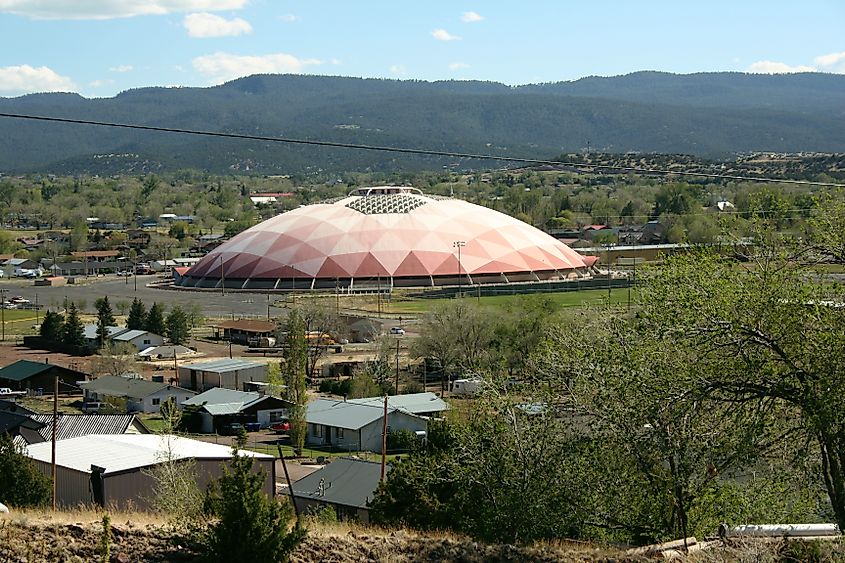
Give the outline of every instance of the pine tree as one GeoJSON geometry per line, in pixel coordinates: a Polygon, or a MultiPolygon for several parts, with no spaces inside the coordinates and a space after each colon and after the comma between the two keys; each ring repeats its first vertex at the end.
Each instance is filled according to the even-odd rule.
{"type": "Polygon", "coordinates": [[[212,561],[248,561],[252,563],[272,563],[288,561],[291,554],[305,537],[306,530],[298,525],[289,531],[289,525],[294,513],[288,502],[282,503],[268,497],[262,490],[266,475],[264,471],[254,471],[253,458],[240,455],[235,446],[234,456],[218,483],[218,494],[209,495],[207,504],[218,518],[217,522],[211,526],[208,536],[209,555],[212,561]]]}
{"type": "Polygon", "coordinates": [[[145,326],[147,313],[146,308],[142,301],[136,297],[132,303],[128,315],[126,327],[132,330],[144,330],[145,326]]]}
{"type": "Polygon", "coordinates": [[[32,460],[26,454],[23,446],[15,444],[10,436],[3,432],[0,436],[0,499],[6,504],[16,507],[23,507],[43,505],[51,499],[51,491],[50,480],[41,474],[32,460]]]}
{"type": "Polygon", "coordinates": [[[153,303],[153,304],[147,313],[144,325],[144,329],[155,334],[162,335],[165,333],[165,325],[162,305],[158,303],[153,303]]]}
{"type": "Polygon", "coordinates": [[[97,312],[97,338],[101,347],[104,346],[108,338],[108,328],[116,325],[116,321],[107,296],[96,300],[95,305],[97,312]]]}
{"type": "Polygon", "coordinates": [[[63,345],[73,354],[80,354],[86,349],[86,341],[84,333],[84,329],[75,304],[70,303],[64,326],[62,341],[63,345]]]}
{"type": "Polygon", "coordinates": [[[166,335],[172,344],[179,345],[186,343],[190,337],[190,333],[187,316],[179,305],[175,305],[167,317],[165,323],[165,329],[166,335]]]}
{"type": "Polygon", "coordinates": [[[41,324],[39,331],[40,336],[48,342],[55,343],[62,343],[64,327],[64,319],[63,315],[57,312],[47,311],[41,324]]]}

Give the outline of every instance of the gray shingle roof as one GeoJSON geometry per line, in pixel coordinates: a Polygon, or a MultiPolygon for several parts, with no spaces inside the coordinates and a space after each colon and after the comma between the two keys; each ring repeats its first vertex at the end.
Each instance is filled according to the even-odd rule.
{"type": "Polygon", "coordinates": [[[347,458],[337,458],[323,468],[293,483],[292,487],[294,496],[346,506],[361,508],[366,508],[368,503],[372,498],[380,480],[380,464],[366,461],[347,458]],[[322,494],[320,484],[321,478],[323,481],[322,494]]]}
{"type": "MultiPolygon", "coordinates": [[[[340,400],[317,399],[308,405],[306,415],[306,422],[313,424],[319,424],[353,430],[358,430],[383,417],[383,405],[363,404],[340,400]]],[[[388,406],[388,413],[393,413],[400,409],[388,406]]]]}
{"type": "Polygon", "coordinates": [[[97,394],[118,397],[127,397],[137,399],[142,399],[159,391],[173,386],[166,383],[148,381],[141,379],[132,379],[115,376],[103,376],[92,381],[81,383],[80,386],[84,389],[97,394]]]}

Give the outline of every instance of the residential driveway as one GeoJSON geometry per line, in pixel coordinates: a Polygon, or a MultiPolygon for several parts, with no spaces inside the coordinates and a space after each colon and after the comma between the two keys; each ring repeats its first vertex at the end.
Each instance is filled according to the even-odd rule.
{"type": "Polygon", "coordinates": [[[84,300],[84,313],[95,313],[94,303],[97,299],[107,295],[113,305],[122,301],[128,304],[136,297],[143,301],[148,307],[154,302],[164,303],[169,307],[174,304],[185,306],[194,303],[200,306],[205,315],[211,317],[223,317],[231,315],[236,317],[267,318],[269,309],[270,318],[282,317],[284,309],[273,306],[276,296],[256,293],[236,293],[228,292],[224,295],[217,291],[175,290],[146,286],[158,280],[158,276],[137,276],[137,287],[134,278],[119,278],[113,275],[96,278],[80,279],[81,285],[68,285],[61,287],[37,287],[31,284],[8,286],[7,298],[13,295],[20,295],[35,302],[37,296],[38,303],[46,308],[60,308],[66,299],[79,303],[84,300]]]}

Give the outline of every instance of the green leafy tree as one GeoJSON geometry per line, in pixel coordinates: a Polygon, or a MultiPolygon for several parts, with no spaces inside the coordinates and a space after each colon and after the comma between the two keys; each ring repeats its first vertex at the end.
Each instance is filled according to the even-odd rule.
{"type": "Polygon", "coordinates": [[[293,404],[289,411],[290,432],[291,442],[296,451],[301,451],[304,446],[307,429],[305,418],[307,401],[305,376],[307,363],[307,345],[305,337],[305,322],[297,309],[292,309],[289,313],[287,320],[287,334],[284,352],[284,360],[283,376],[286,387],[286,399],[293,404]]]}
{"type": "Polygon", "coordinates": [[[60,313],[51,311],[47,311],[45,314],[39,329],[40,336],[47,341],[57,343],[61,342],[63,337],[64,323],[64,316],[60,313]]]}
{"type": "Polygon", "coordinates": [[[165,333],[172,344],[177,345],[185,344],[190,339],[190,330],[187,316],[179,305],[175,305],[167,317],[165,323],[165,333]]]}
{"type": "Polygon", "coordinates": [[[160,335],[164,335],[166,328],[164,318],[163,307],[155,301],[148,311],[145,319],[144,330],[160,335]]]}
{"type": "Polygon", "coordinates": [[[97,312],[97,336],[100,346],[104,346],[108,339],[108,328],[116,325],[116,321],[107,295],[96,300],[95,305],[97,312]]]}
{"type": "Polygon", "coordinates": [[[144,303],[136,297],[134,298],[129,310],[126,327],[132,330],[145,330],[147,313],[144,303]]]}
{"type": "Polygon", "coordinates": [[[293,516],[292,506],[286,502],[279,502],[269,496],[262,490],[266,476],[265,471],[254,471],[253,458],[241,455],[235,446],[233,450],[234,455],[214,491],[208,496],[207,503],[211,513],[218,519],[209,527],[207,543],[211,560],[227,563],[233,561],[248,561],[256,563],[274,563],[288,561],[293,552],[306,536],[306,530],[297,524],[291,529],[290,523],[293,516]]]}
{"type": "Polygon", "coordinates": [[[15,444],[12,438],[6,433],[1,433],[0,438],[0,497],[4,504],[19,508],[43,505],[50,501],[52,492],[50,480],[38,470],[31,458],[27,456],[23,446],[15,444]]]}
{"type": "Polygon", "coordinates": [[[84,333],[84,328],[80,318],[75,304],[70,302],[64,325],[62,340],[63,345],[70,351],[75,354],[83,353],[87,345],[84,333]]]}

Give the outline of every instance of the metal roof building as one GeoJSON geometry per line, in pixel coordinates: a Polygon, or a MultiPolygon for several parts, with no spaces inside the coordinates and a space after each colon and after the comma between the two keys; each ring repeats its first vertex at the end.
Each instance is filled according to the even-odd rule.
{"type": "Polygon", "coordinates": [[[293,405],[288,401],[269,395],[261,394],[257,392],[247,392],[221,388],[212,388],[184,402],[183,406],[201,406],[200,414],[202,419],[201,431],[210,433],[220,429],[223,424],[234,422],[246,423],[251,422],[258,422],[262,428],[268,427],[273,423],[287,417],[288,409],[293,405]]]}
{"type": "MultiPolygon", "coordinates": [[[[202,489],[212,480],[223,474],[222,463],[232,458],[231,447],[170,435],[119,434],[115,435],[91,435],[57,441],[56,446],[57,478],[57,502],[64,507],[95,503],[103,506],[147,508],[154,479],[146,472],[164,462],[191,459],[196,461],[194,467],[198,485],[202,489]]],[[[275,460],[272,456],[241,450],[238,455],[253,457],[258,466],[265,471],[263,490],[269,495],[274,494],[275,472],[275,460]]],[[[42,473],[50,476],[51,442],[28,445],[27,452],[42,473]]]]}
{"type": "MultiPolygon", "coordinates": [[[[424,416],[434,416],[449,409],[448,404],[432,392],[417,393],[391,396],[388,397],[388,408],[394,408],[417,415],[424,416]]],[[[383,397],[369,397],[371,398],[350,399],[346,402],[371,406],[375,406],[383,408],[383,397]]]]}
{"type": "MultiPolygon", "coordinates": [[[[367,505],[372,499],[380,481],[380,463],[348,458],[336,458],[329,464],[292,484],[294,502],[301,511],[326,505],[331,505],[342,520],[354,519],[364,523],[369,523],[369,509],[367,505]]],[[[386,471],[391,470],[388,464],[386,471]]]]}
{"type": "Polygon", "coordinates": [[[19,360],[1,369],[0,370],[0,386],[9,387],[15,390],[36,390],[40,388],[46,391],[53,389],[54,379],[58,375],[60,382],[60,392],[78,391],[77,382],[87,380],[88,374],[57,365],[26,360],[19,360]]]}
{"type": "Polygon", "coordinates": [[[267,365],[261,362],[237,359],[223,359],[218,360],[179,365],[178,370],[178,380],[188,388],[200,391],[205,391],[214,387],[221,387],[236,390],[242,390],[247,382],[267,382],[267,365]]]}
{"type": "Polygon", "coordinates": [[[85,402],[108,402],[116,405],[125,402],[126,412],[158,412],[161,403],[172,397],[176,400],[177,406],[194,395],[194,391],[162,382],[155,382],[137,378],[131,378],[116,376],[102,376],[94,380],[80,384],[85,394],[85,402]]]}
{"type": "MultiPolygon", "coordinates": [[[[382,452],[382,434],[384,410],[383,405],[363,404],[341,400],[318,399],[308,404],[306,415],[308,430],[305,442],[311,445],[330,446],[349,451],[363,451],[382,452]]],[[[427,430],[427,419],[388,405],[387,422],[390,431],[403,429],[418,432],[427,430]]]]}

